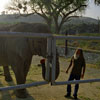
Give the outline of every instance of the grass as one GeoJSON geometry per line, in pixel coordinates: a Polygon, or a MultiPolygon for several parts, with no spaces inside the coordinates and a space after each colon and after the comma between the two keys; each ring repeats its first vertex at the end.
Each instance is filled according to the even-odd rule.
{"type": "Polygon", "coordinates": [[[97,63],[96,61],[96,65],[100,67],[100,59],[97,63]]]}
{"type": "Polygon", "coordinates": [[[92,68],[100,69],[100,66],[99,66],[95,64],[86,64],[87,67],[92,68]]]}
{"type": "Polygon", "coordinates": [[[95,100],[87,97],[81,96],[79,97],[83,100],[95,100]]]}
{"type": "Polygon", "coordinates": [[[100,86],[95,87],[100,90],[100,86]]]}
{"type": "Polygon", "coordinates": [[[61,40],[56,40],[56,45],[61,46],[65,46],[65,40],[63,39],[61,40]]]}
{"type": "Polygon", "coordinates": [[[100,36],[100,33],[80,33],[82,34],[78,34],[78,36],[100,36]]]}
{"type": "MultiPolygon", "coordinates": [[[[32,78],[32,74],[34,76],[41,75],[42,71],[41,72],[41,67],[40,67],[36,65],[31,65],[30,69],[28,73],[28,78],[27,76],[28,79],[26,83],[30,83],[36,81],[36,79],[32,78]]],[[[2,82],[0,82],[0,85],[4,83],[7,84],[7,82],[5,82],[4,77],[1,76],[4,76],[3,67],[0,67],[0,78],[2,78],[2,82]]],[[[14,81],[15,81],[15,76],[12,70],[11,71],[11,66],[10,68],[10,73],[14,81]]]]}
{"type": "Polygon", "coordinates": [[[26,83],[29,83],[36,82],[38,78],[37,76],[40,75],[40,77],[42,72],[41,69],[42,69],[41,66],[33,65],[32,64],[28,73],[28,78],[27,76],[28,79],[26,83]],[[34,78],[31,77],[34,76],[34,78]],[[36,78],[35,79],[35,77],[36,77],[36,78]]]}
{"type": "Polygon", "coordinates": [[[30,76],[33,72],[34,75],[36,75],[38,74],[36,73],[41,74],[41,66],[33,65],[32,64],[30,70],[31,70],[29,74],[30,76]]]}
{"type": "Polygon", "coordinates": [[[11,22],[13,23],[5,22],[0,22],[0,25],[13,25],[19,23],[21,22],[11,22]]]}

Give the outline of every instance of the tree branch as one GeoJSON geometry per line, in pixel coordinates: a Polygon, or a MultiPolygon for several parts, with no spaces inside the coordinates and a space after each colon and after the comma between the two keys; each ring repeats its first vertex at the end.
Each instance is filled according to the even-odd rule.
{"type": "Polygon", "coordinates": [[[63,16],[62,20],[61,21],[60,25],[59,26],[60,29],[61,27],[65,22],[67,20],[66,17],[68,17],[68,19],[72,16],[69,16],[71,14],[77,11],[78,9],[80,9],[81,7],[84,7],[88,5],[81,5],[79,7],[75,8],[74,10],[70,11],[69,12],[63,16]],[[68,16],[69,16],[69,17],[68,16]]]}
{"type": "Polygon", "coordinates": [[[79,18],[81,16],[71,16],[67,17],[64,21],[65,22],[69,20],[71,18],[79,18]]]}
{"type": "Polygon", "coordinates": [[[66,5],[66,3],[64,7],[63,5],[59,10],[58,13],[62,11],[64,9],[69,6],[73,3],[73,1],[69,3],[66,5]]]}
{"type": "Polygon", "coordinates": [[[64,24],[66,17],[67,17],[71,14],[75,12],[81,8],[81,7],[85,7],[87,5],[80,5],[80,6],[71,11],[69,11],[66,15],[65,13],[62,19],[61,24],[61,26],[63,22],[64,24]]]}
{"type": "Polygon", "coordinates": [[[75,12],[81,8],[82,7],[86,7],[88,5],[80,5],[80,6],[71,11],[70,11],[63,17],[66,17],[73,13],[74,12],[75,12]]]}

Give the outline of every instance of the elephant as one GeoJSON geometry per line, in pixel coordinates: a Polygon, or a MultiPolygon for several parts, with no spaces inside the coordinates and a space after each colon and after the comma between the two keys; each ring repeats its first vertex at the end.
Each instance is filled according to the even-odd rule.
{"type": "MultiPolygon", "coordinates": [[[[47,39],[45,38],[37,38],[21,37],[0,37],[0,65],[3,66],[5,78],[6,81],[11,81],[12,79],[9,71],[9,67],[10,65],[15,75],[16,80],[17,84],[25,84],[27,75],[28,74],[31,63],[32,57],[33,55],[37,55],[42,56],[46,58],[47,48],[47,39]]],[[[15,25],[14,25],[9,28],[9,31],[14,32],[33,32],[38,34],[45,33],[45,34],[47,33],[51,34],[50,30],[49,29],[46,24],[36,23],[30,23],[32,24],[26,23],[19,23],[15,25]]],[[[27,93],[26,89],[17,89],[16,92],[16,96],[20,98],[25,98],[27,97],[27,93]]],[[[58,54],[56,58],[57,59],[56,64],[57,69],[59,69],[59,63],[58,54]]],[[[44,77],[45,73],[44,75],[46,69],[42,66],[42,74],[44,77]]],[[[59,70],[56,71],[57,77],[55,78],[57,78],[59,74],[59,70]]]]}

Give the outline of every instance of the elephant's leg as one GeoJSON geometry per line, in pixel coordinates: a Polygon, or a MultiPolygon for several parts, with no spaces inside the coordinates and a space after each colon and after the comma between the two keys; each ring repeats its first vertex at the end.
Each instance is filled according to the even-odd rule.
{"type": "MultiPolygon", "coordinates": [[[[16,66],[11,68],[13,69],[13,70],[15,74],[17,84],[19,85],[20,84],[25,84],[26,78],[24,74],[24,66],[16,66]]],[[[26,98],[27,97],[27,93],[26,89],[17,89],[15,92],[17,97],[20,98],[26,98]]]]}
{"type": "Polygon", "coordinates": [[[4,73],[5,79],[7,82],[13,81],[12,80],[12,78],[10,74],[9,67],[7,66],[3,66],[4,73]]]}
{"type": "Polygon", "coordinates": [[[31,63],[32,57],[29,58],[29,59],[24,62],[24,74],[25,76],[23,77],[27,77],[27,75],[29,71],[31,63]]]}

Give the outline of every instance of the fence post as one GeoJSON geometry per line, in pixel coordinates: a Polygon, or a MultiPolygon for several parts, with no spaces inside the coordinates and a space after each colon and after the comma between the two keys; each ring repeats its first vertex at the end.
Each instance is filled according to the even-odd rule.
{"type": "Polygon", "coordinates": [[[52,71],[51,71],[52,73],[51,78],[52,76],[51,80],[51,84],[53,84],[55,81],[55,77],[56,65],[56,39],[54,38],[52,38],[52,57],[53,55],[52,62],[52,71]]]}
{"type": "Polygon", "coordinates": [[[47,39],[47,59],[46,68],[46,72],[45,77],[46,81],[49,81],[51,76],[50,77],[50,72],[51,62],[50,64],[51,58],[52,46],[52,38],[50,37],[48,38],[47,39]]]}

